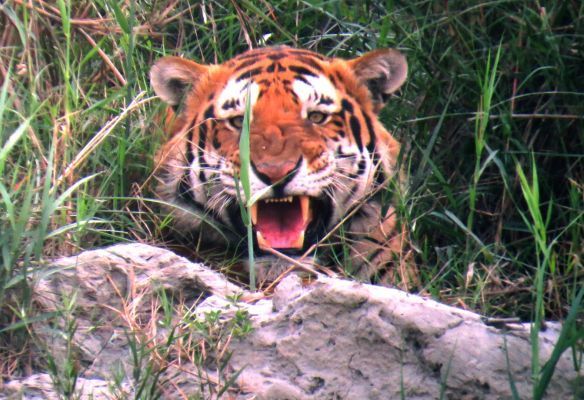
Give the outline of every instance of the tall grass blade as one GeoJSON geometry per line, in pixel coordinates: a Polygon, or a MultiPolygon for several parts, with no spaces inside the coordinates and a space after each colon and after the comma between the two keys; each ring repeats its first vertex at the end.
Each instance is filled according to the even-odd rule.
{"type": "Polygon", "coordinates": [[[28,118],[20,124],[20,126],[9,136],[7,140],[2,146],[0,150],[0,175],[3,175],[6,163],[7,158],[10,153],[16,145],[24,135],[29,127],[31,118],[28,118]]]}
{"type": "MultiPolygon", "coordinates": [[[[487,57],[487,65],[485,69],[484,77],[480,80],[481,92],[481,96],[475,123],[475,162],[474,171],[469,192],[469,212],[466,226],[469,231],[473,230],[475,211],[476,213],[476,201],[478,193],[478,185],[484,170],[489,160],[488,158],[483,164],[482,158],[483,152],[486,145],[486,140],[487,129],[491,113],[491,105],[496,86],[496,80],[502,47],[503,46],[499,45],[493,64],[491,66],[491,55],[490,50],[487,57]]],[[[469,242],[467,240],[467,251],[471,250],[468,246],[469,242]]]]}
{"type": "Polygon", "coordinates": [[[584,341],[584,328],[578,318],[582,312],[584,305],[583,301],[584,295],[584,285],[579,290],[572,303],[570,310],[566,319],[563,323],[559,337],[555,345],[549,360],[544,365],[541,370],[541,375],[534,387],[534,400],[538,400],[544,398],[545,392],[551,380],[557,363],[564,352],[571,347],[576,347],[584,341]]]}
{"type": "Polygon", "coordinates": [[[527,204],[531,219],[524,218],[526,224],[533,236],[537,253],[537,263],[535,279],[535,294],[534,318],[531,330],[532,360],[532,375],[534,382],[534,389],[539,386],[540,369],[539,360],[539,334],[544,317],[544,288],[545,276],[548,265],[551,250],[547,243],[546,227],[541,213],[537,169],[534,160],[532,156],[532,174],[531,181],[528,180],[520,164],[516,166],[524,199],[527,204]]]}
{"type": "Polygon", "coordinates": [[[241,183],[245,196],[245,200],[244,204],[245,212],[241,214],[247,229],[247,239],[249,263],[249,277],[251,290],[256,290],[256,277],[254,259],[253,229],[252,225],[250,208],[254,204],[250,202],[252,197],[250,180],[251,166],[250,143],[250,122],[251,108],[250,93],[248,89],[243,124],[241,131],[239,144],[240,164],[240,175],[241,183]]]}
{"type": "Polygon", "coordinates": [[[510,364],[508,348],[507,343],[507,337],[505,334],[503,337],[504,342],[503,343],[503,350],[505,355],[505,359],[508,379],[513,400],[520,400],[519,394],[511,371],[511,364],[510,364]]]}

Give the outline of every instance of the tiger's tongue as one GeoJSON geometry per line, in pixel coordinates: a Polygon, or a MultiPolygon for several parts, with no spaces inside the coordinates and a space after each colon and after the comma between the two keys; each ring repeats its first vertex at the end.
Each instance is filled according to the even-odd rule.
{"type": "Polygon", "coordinates": [[[299,200],[296,198],[291,202],[277,202],[269,203],[262,201],[258,208],[257,219],[255,226],[257,234],[258,244],[261,249],[271,248],[278,249],[298,249],[303,247],[305,224],[303,220],[302,211],[299,200]]]}

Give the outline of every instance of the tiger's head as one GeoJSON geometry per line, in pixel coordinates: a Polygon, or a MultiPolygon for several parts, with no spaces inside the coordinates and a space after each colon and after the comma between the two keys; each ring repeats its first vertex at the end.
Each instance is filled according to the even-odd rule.
{"type": "Polygon", "coordinates": [[[179,229],[194,232],[211,242],[225,240],[235,243],[245,236],[239,201],[245,197],[235,181],[240,175],[240,137],[247,100],[250,107],[251,192],[259,197],[251,208],[255,245],[258,250],[275,249],[290,253],[303,251],[323,237],[333,226],[351,213],[346,223],[356,231],[380,223],[380,208],[375,197],[367,197],[386,177],[394,174],[400,145],[379,122],[377,115],[391,94],[400,88],[407,76],[407,64],[403,55],[394,49],[376,50],[354,59],[329,58],[310,51],[283,47],[250,50],[220,65],[203,65],[178,57],[166,57],[157,61],[151,69],[151,83],[157,95],[172,107],[174,115],[168,123],[171,137],[159,153],[158,193],[163,200],[174,205],[174,220],[179,229]],[[217,235],[217,225],[225,228],[221,235],[217,235]],[[359,205],[359,212],[351,212],[359,205]]]}

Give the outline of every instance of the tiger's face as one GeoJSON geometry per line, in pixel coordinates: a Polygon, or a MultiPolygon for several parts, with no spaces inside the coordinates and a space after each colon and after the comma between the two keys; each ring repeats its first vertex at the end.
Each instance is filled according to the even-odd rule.
{"type": "Polygon", "coordinates": [[[160,167],[158,193],[164,201],[175,205],[174,218],[179,229],[192,231],[211,241],[226,240],[236,242],[245,236],[239,201],[246,198],[237,181],[241,173],[239,142],[247,100],[250,108],[251,192],[258,199],[250,209],[257,250],[275,249],[290,253],[303,251],[323,237],[331,228],[347,216],[348,231],[358,231],[380,222],[380,207],[375,197],[367,197],[386,177],[394,173],[399,144],[378,121],[377,115],[389,96],[403,84],[407,74],[406,59],[396,50],[377,50],[351,60],[328,58],[313,52],[285,47],[275,47],[248,51],[220,65],[203,65],[177,57],[165,57],[155,63],[151,71],[151,81],[157,95],[173,107],[174,114],[168,123],[171,137],[158,155],[160,167]],[[217,235],[216,225],[225,228],[221,235],[217,235]],[[359,212],[352,212],[359,205],[359,212]]]}

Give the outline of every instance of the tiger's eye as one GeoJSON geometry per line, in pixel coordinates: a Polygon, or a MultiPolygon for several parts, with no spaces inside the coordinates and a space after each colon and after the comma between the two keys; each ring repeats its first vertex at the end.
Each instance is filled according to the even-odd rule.
{"type": "Polygon", "coordinates": [[[229,119],[229,123],[235,128],[237,129],[241,129],[243,127],[243,123],[244,117],[242,116],[236,116],[229,119]]]}
{"type": "Polygon", "coordinates": [[[325,122],[328,116],[328,115],[322,112],[317,111],[313,111],[308,113],[307,117],[310,122],[317,124],[321,124],[325,122]]]}

